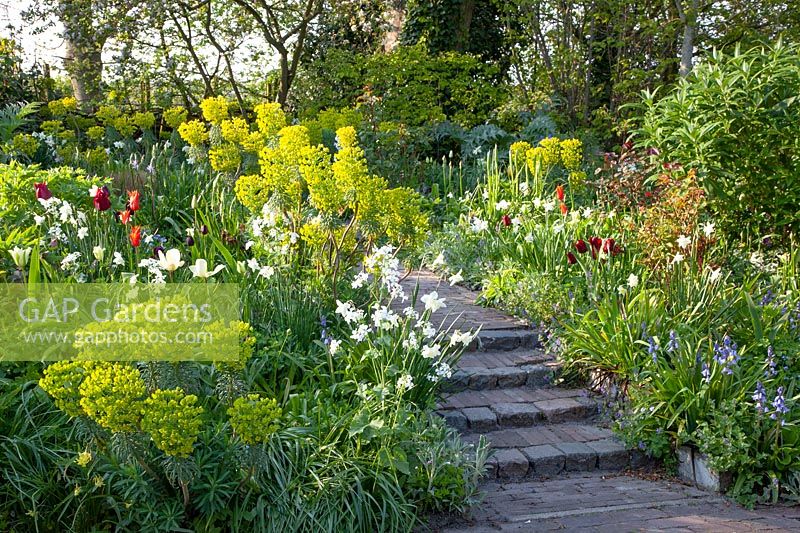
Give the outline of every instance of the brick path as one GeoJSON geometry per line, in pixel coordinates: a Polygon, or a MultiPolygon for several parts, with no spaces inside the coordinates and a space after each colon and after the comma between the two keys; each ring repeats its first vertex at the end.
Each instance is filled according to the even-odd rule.
{"type": "Polygon", "coordinates": [[[560,365],[542,350],[537,331],[499,311],[475,306],[476,293],[439,281],[434,274],[422,271],[411,276],[404,281],[408,294],[418,285],[420,295],[436,290],[448,306],[439,315],[439,323],[454,329],[480,329],[479,337],[470,351],[464,355],[437,412],[462,433],[465,442],[476,443],[482,435],[494,449],[484,487],[485,497],[467,519],[434,517],[430,525],[435,531],[457,532],[581,530],[624,532],[629,531],[737,531],[770,530],[800,531],[800,511],[774,508],[755,512],[745,510],[722,497],[679,484],[624,475],[650,465],[640,452],[628,449],[597,420],[600,399],[586,390],[551,386],[560,365]]]}

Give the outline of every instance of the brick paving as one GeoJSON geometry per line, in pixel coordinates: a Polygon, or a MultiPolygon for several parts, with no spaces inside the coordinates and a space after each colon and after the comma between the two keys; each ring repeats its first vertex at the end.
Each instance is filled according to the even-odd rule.
{"type": "Polygon", "coordinates": [[[463,441],[473,444],[484,438],[493,450],[484,484],[484,499],[465,517],[432,517],[428,529],[447,533],[505,531],[606,531],[617,533],[632,531],[800,531],[800,508],[773,507],[749,511],[720,496],[662,479],[646,479],[638,475],[652,465],[641,453],[626,448],[598,419],[599,398],[585,390],[552,386],[560,367],[540,346],[538,332],[521,321],[500,312],[475,305],[477,293],[439,280],[432,272],[415,272],[403,282],[409,295],[418,285],[420,295],[436,290],[448,306],[438,314],[437,323],[451,329],[480,330],[479,336],[461,361],[438,408],[438,413],[462,434],[463,441]]]}

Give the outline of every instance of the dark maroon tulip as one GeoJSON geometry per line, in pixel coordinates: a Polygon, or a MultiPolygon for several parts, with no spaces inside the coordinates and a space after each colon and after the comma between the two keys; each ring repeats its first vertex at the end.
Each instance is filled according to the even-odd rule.
{"type": "Polygon", "coordinates": [[[589,250],[587,244],[584,240],[580,239],[575,242],[575,249],[580,253],[585,253],[589,250]]]}
{"type": "Polygon", "coordinates": [[[101,211],[105,211],[111,208],[109,189],[105,186],[97,189],[94,199],[94,205],[97,210],[101,211]]]}
{"type": "Polygon", "coordinates": [[[35,183],[34,185],[36,197],[37,199],[46,200],[50,199],[52,196],[52,192],[48,188],[46,183],[35,183]]]}

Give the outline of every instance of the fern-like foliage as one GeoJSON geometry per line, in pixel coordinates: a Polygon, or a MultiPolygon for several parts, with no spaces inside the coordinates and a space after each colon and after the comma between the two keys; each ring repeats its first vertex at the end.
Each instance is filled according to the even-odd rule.
{"type": "Polygon", "coordinates": [[[0,143],[5,143],[9,141],[15,131],[27,122],[27,117],[35,113],[39,110],[41,103],[37,102],[32,102],[28,103],[22,102],[8,104],[0,109],[0,143]]]}

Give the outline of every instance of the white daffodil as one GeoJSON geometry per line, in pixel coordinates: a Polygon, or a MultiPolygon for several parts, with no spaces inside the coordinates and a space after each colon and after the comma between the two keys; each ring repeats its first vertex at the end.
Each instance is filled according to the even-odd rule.
{"type": "Polygon", "coordinates": [[[465,346],[469,345],[473,339],[473,335],[468,332],[463,333],[459,330],[455,330],[452,334],[450,340],[450,345],[452,346],[460,343],[465,346]]]}
{"type": "Polygon", "coordinates": [[[396,386],[399,392],[404,392],[402,391],[410,390],[414,385],[412,376],[409,374],[405,374],[398,379],[396,386]]]}
{"type": "Polygon", "coordinates": [[[678,245],[681,249],[685,249],[691,245],[691,238],[684,235],[680,235],[680,236],[677,240],[678,245]]]}
{"type": "Polygon", "coordinates": [[[117,251],[116,250],[113,254],[112,264],[115,266],[122,266],[126,263],[121,253],[117,251]]]}
{"type": "Polygon", "coordinates": [[[263,277],[263,278],[267,279],[271,278],[274,274],[275,271],[273,267],[268,265],[266,266],[262,266],[259,271],[259,276],[263,277]]]}
{"type": "Polygon", "coordinates": [[[204,259],[200,258],[196,260],[194,265],[189,266],[189,270],[193,273],[193,277],[199,277],[197,278],[207,279],[215,275],[226,267],[223,265],[217,265],[214,269],[210,270],[208,268],[208,262],[204,259]]]}
{"type": "Polygon", "coordinates": [[[77,233],[78,239],[82,240],[87,236],[89,232],[88,228],[84,227],[82,227],[78,229],[77,233]]]}
{"type": "Polygon", "coordinates": [[[710,275],[709,277],[710,281],[714,282],[718,280],[721,276],[721,268],[716,268],[718,269],[710,269],[710,275]]]}
{"type": "Polygon", "coordinates": [[[495,209],[499,211],[504,211],[508,209],[510,204],[509,203],[509,202],[505,200],[501,200],[495,204],[495,209]]]}
{"type": "Polygon", "coordinates": [[[341,344],[341,341],[335,339],[331,339],[331,340],[328,347],[329,348],[329,352],[331,355],[335,355],[339,349],[341,344]]]}
{"type": "Polygon", "coordinates": [[[21,269],[25,267],[28,263],[33,249],[29,247],[24,249],[17,246],[12,249],[9,252],[16,266],[21,269]]]}
{"type": "Polygon", "coordinates": [[[450,275],[449,281],[451,286],[452,286],[464,281],[462,270],[459,270],[459,272],[451,276],[450,275]]]}
{"type": "Polygon", "coordinates": [[[445,300],[444,298],[439,298],[438,291],[432,291],[432,292],[421,297],[421,301],[425,304],[426,311],[431,311],[431,313],[435,312],[444,307],[446,307],[445,300]]]}
{"type": "Polygon", "coordinates": [[[715,224],[711,222],[706,222],[703,227],[703,231],[705,236],[709,238],[712,236],[715,231],[715,224]]]}
{"type": "Polygon", "coordinates": [[[93,255],[98,262],[102,262],[104,258],[105,251],[104,247],[97,245],[99,246],[94,246],[92,251],[93,255]]]}
{"type": "Polygon", "coordinates": [[[422,348],[421,353],[422,357],[428,359],[438,358],[441,353],[441,347],[437,344],[432,345],[427,345],[422,348]]]}
{"type": "Polygon", "coordinates": [[[436,268],[445,265],[445,259],[444,254],[440,252],[434,260],[431,265],[432,268],[436,268]]]}
{"type": "Polygon", "coordinates": [[[673,258],[672,263],[673,264],[678,264],[682,262],[685,258],[685,256],[679,252],[678,253],[677,252],[673,258]]]}
{"type": "Polygon", "coordinates": [[[634,288],[638,285],[639,281],[639,280],[638,276],[632,273],[631,273],[628,278],[627,283],[628,283],[628,287],[633,288],[634,288]]]}
{"type": "Polygon", "coordinates": [[[180,251],[174,248],[169,250],[165,253],[159,250],[158,255],[159,256],[158,263],[161,268],[169,272],[173,272],[184,265],[186,263],[181,260],[180,251]]]}

